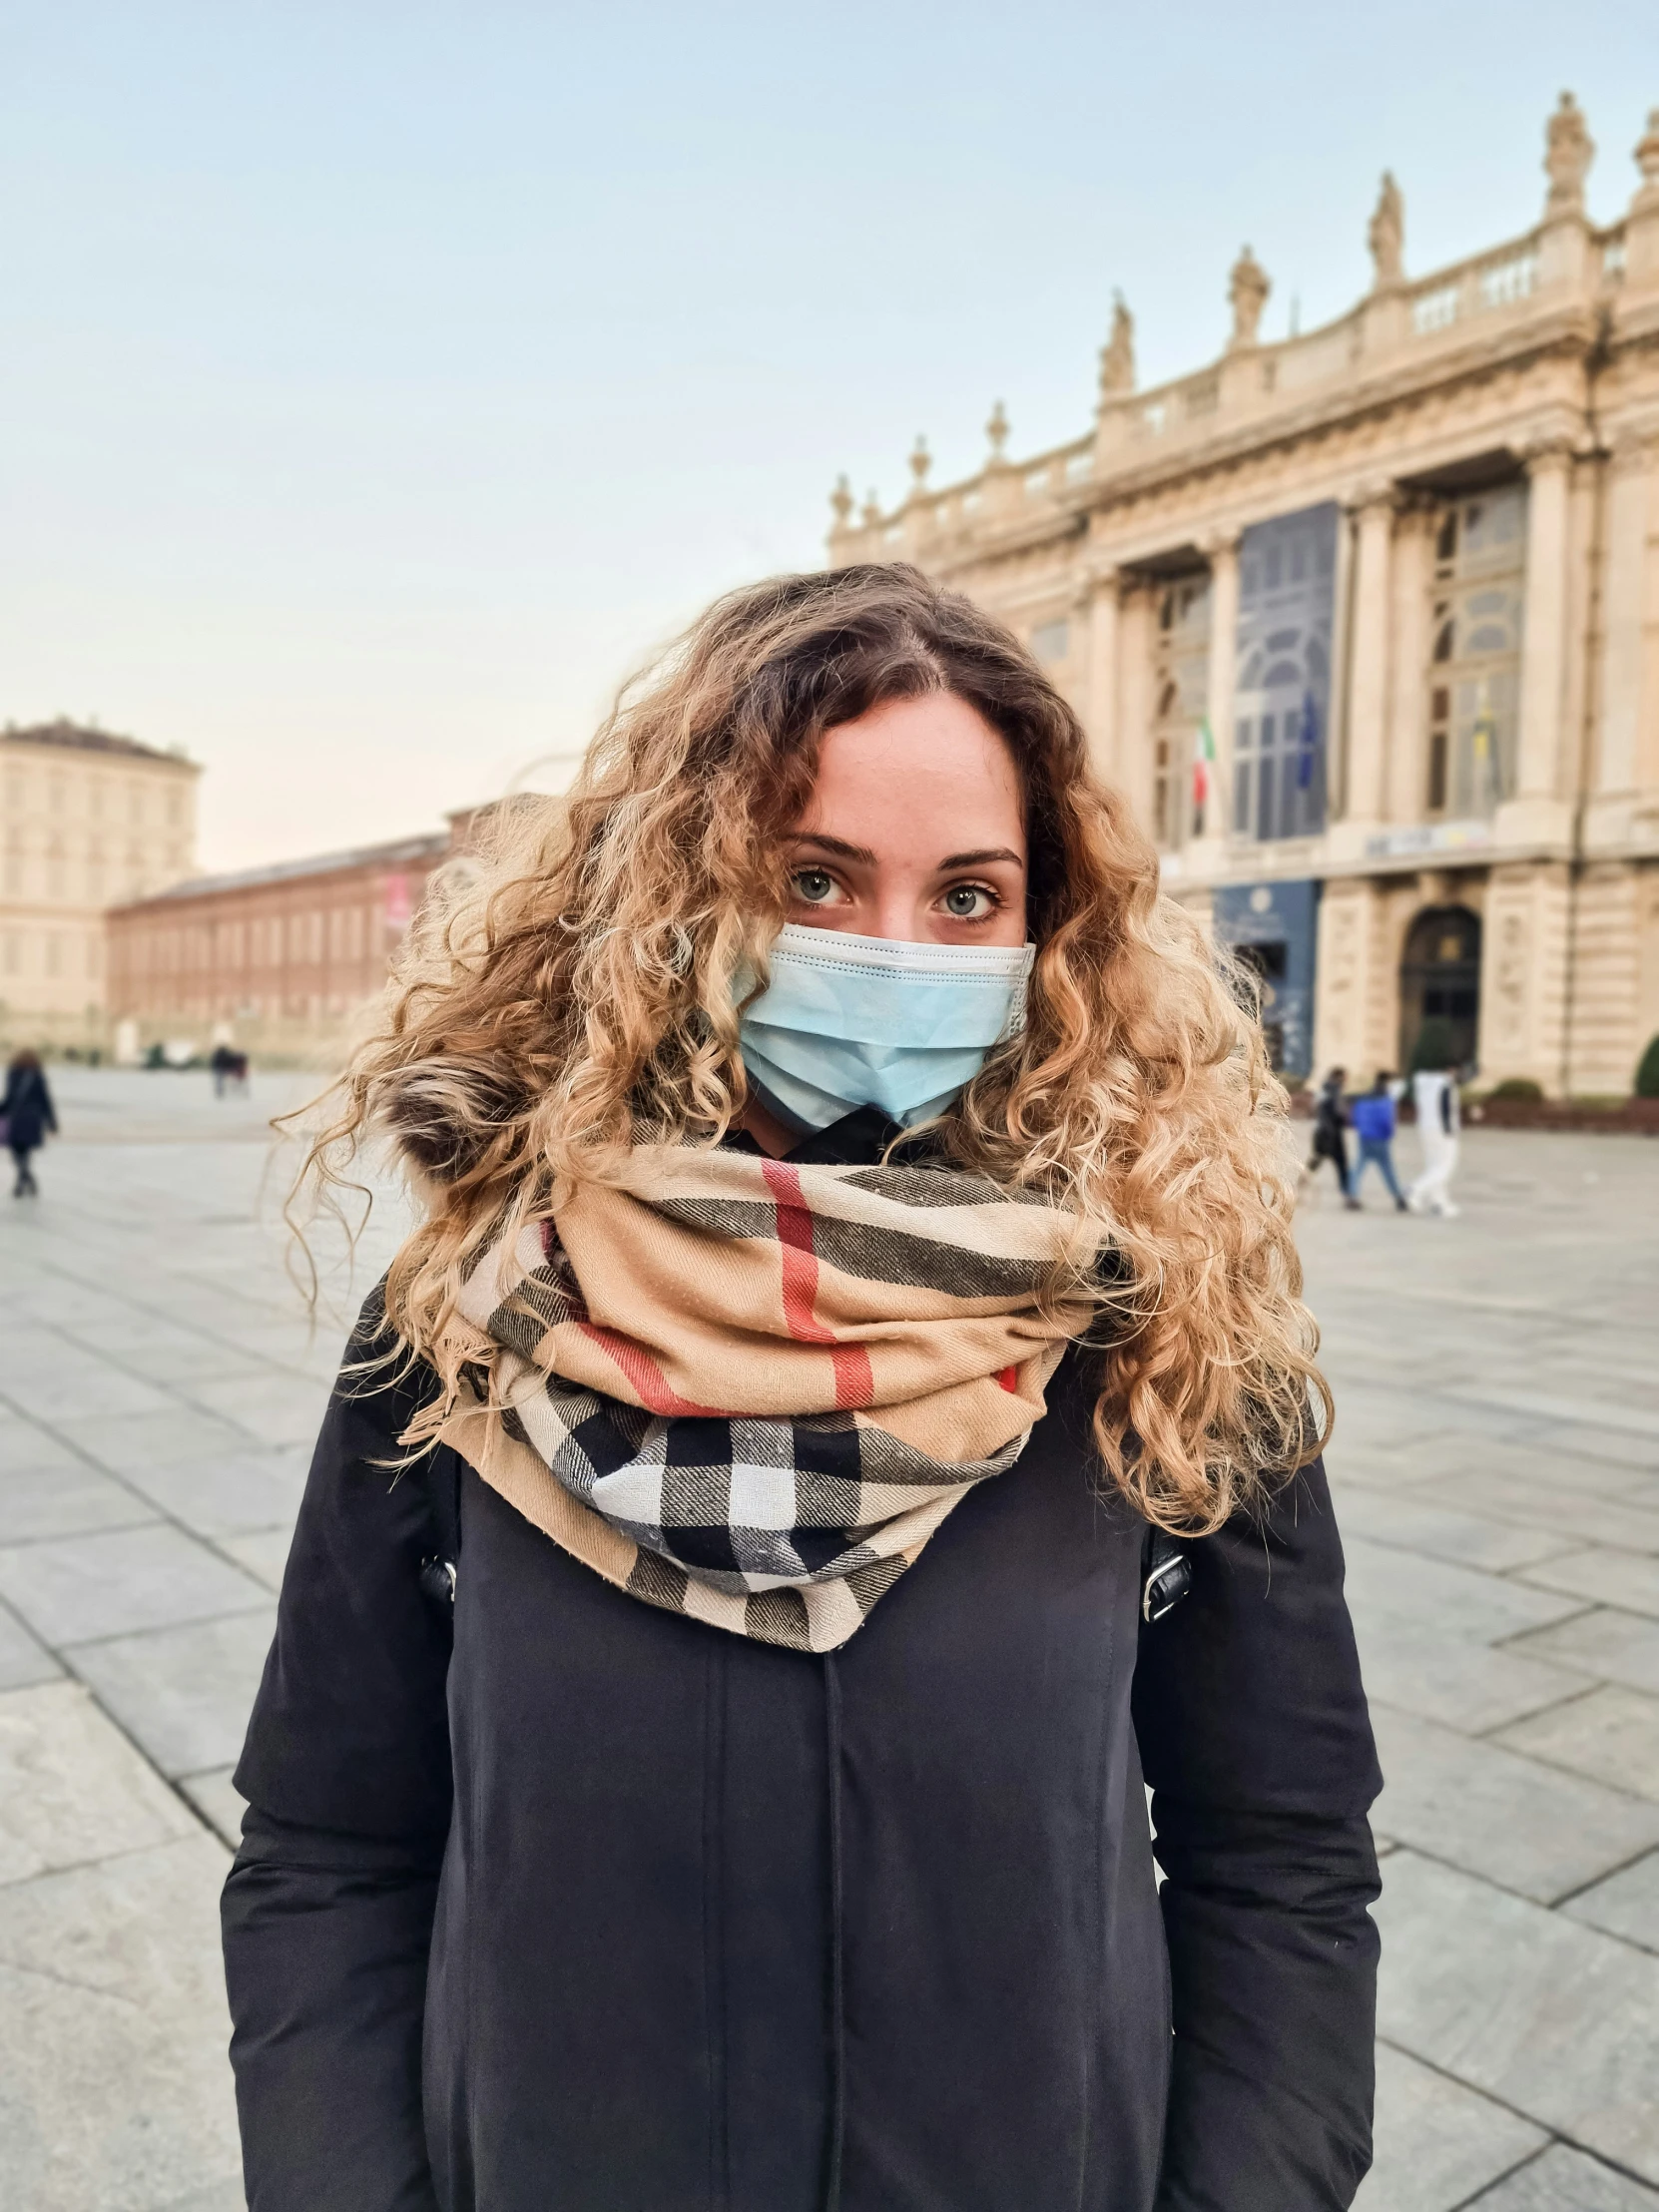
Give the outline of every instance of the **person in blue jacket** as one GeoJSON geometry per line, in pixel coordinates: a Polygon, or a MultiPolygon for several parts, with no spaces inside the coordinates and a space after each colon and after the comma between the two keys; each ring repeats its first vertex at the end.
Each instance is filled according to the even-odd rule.
{"type": "Polygon", "coordinates": [[[1362,1210],[1361,1188],[1367,1167],[1376,1166],[1399,1213],[1408,1212],[1407,1201],[1397,1181],[1392,1159],[1392,1143],[1396,1128],[1396,1110],[1391,1071],[1380,1070],[1370,1091],[1356,1099],[1351,1110],[1351,1122],[1359,1144],[1348,1204],[1352,1210],[1362,1210]]]}

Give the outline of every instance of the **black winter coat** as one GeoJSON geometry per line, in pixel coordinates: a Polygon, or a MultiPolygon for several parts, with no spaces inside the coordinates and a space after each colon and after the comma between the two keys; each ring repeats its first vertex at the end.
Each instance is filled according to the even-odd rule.
{"type": "Polygon", "coordinates": [[[449,1454],[393,1481],[384,1467],[419,1383],[333,1397],[284,1575],[277,1627],[236,1782],[251,1804],[223,1907],[237,2078],[251,2212],[1309,2212],[1348,2205],[1369,2163],[1377,1870],[1365,1813],[1380,1784],[1342,1585],[1342,1557],[1322,1469],[1305,1470],[1264,1517],[1192,1545],[1193,1591],[1157,1625],[1140,1622],[1142,1528],[1091,1479],[1084,1359],[1070,1354],[1018,1465],[970,1492],[846,1647],[825,1658],[762,1645],[641,1604],[571,1559],[449,1454]],[[420,1569],[443,1550],[452,1501],[462,1536],[453,1610],[420,1569]]]}
{"type": "Polygon", "coordinates": [[[3,1101],[0,1101],[0,1114],[6,1121],[4,1142],[15,1152],[33,1151],[41,1146],[48,1131],[57,1134],[57,1120],[44,1071],[36,1067],[14,1067],[8,1068],[3,1101]]]}

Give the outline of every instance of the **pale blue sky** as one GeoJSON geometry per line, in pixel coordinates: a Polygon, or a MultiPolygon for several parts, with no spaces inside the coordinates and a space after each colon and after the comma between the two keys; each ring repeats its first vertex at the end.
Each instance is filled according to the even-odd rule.
{"type": "Polygon", "coordinates": [[[0,0],[0,720],[80,714],[205,761],[202,861],[221,867],[401,833],[500,789],[538,755],[579,748],[618,677],[723,586],[820,559],[834,473],[895,497],[918,429],[935,448],[935,482],[978,465],[990,401],[1006,400],[1017,454],[1083,431],[1114,284],[1135,309],[1143,382],[1197,365],[1220,348],[1227,267],[1247,239],[1275,280],[1266,332],[1340,312],[1366,283],[1365,225],[1385,165],[1405,192],[1409,272],[1524,230],[1541,209],[1543,121],[1563,85],[1576,90],[1600,149],[1589,197],[1599,221],[1623,211],[1637,178],[1629,153],[1659,92],[1659,29],[1637,0],[1495,5],[1099,7],[850,0],[834,9],[364,0],[0,0]]]}

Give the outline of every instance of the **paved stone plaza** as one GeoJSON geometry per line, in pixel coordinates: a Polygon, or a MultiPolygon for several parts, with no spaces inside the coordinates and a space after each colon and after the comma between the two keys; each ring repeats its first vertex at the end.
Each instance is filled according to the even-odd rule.
{"type": "MultiPolygon", "coordinates": [[[[1377,1828],[1386,1840],[1378,2168],[1359,2199],[1364,2212],[1659,2212],[1659,1142],[1472,1132],[1455,1223],[1345,1214],[1329,1193],[1305,1210],[1301,1231],[1341,1415],[1331,1462],[1351,1560],[1351,1587],[1387,1779],[1377,1828]]],[[[337,1320],[311,1337],[283,1268],[262,1118],[297,1094],[285,1079],[259,1079],[253,1099],[214,1101],[206,1076],[63,1071],[56,1080],[67,1140],[44,1155],[41,1200],[0,1220],[0,2202],[8,2212],[230,2212],[242,2206],[215,1910],[238,1810],[228,1780],[268,1639],[289,1524],[343,1329],[343,1279],[329,1276],[337,1320]]],[[[360,1282],[373,1280],[391,1223],[359,1255],[360,1282]]]]}

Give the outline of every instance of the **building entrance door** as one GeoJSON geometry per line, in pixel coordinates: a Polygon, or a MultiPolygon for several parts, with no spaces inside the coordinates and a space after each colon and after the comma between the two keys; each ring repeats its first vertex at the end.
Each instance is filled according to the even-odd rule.
{"type": "Polygon", "coordinates": [[[1481,927],[1479,916],[1464,906],[1427,908],[1415,918],[1407,934],[1400,972],[1400,1066],[1409,1071],[1420,1048],[1426,1062],[1460,1065],[1474,1061],[1478,1028],[1481,927]]]}

